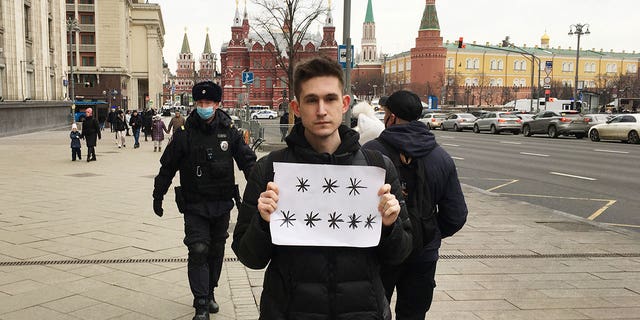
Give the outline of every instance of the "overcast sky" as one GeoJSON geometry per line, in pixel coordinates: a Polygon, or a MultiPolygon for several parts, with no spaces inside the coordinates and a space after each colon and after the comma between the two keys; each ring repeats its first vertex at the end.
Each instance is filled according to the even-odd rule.
{"type": "MultiPolygon", "coordinates": [[[[540,43],[540,38],[546,30],[551,39],[551,47],[576,48],[577,37],[567,35],[570,24],[587,23],[592,34],[581,37],[581,48],[610,51],[640,52],[640,21],[636,18],[640,12],[640,0],[539,0],[535,1],[513,0],[435,0],[443,40],[455,41],[462,36],[465,42],[498,44],[507,34],[515,44],[532,46],[540,43]]],[[[222,43],[228,41],[231,36],[230,28],[235,14],[236,0],[152,0],[148,2],[160,4],[166,32],[165,37],[164,56],[171,69],[175,74],[176,59],[180,51],[185,28],[187,32],[192,53],[199,59],[204,47],[205,34],[208,27],[213,51],[219,54],[222,43]]],[[[392,55],[408,50],[414,46],[426,0],[372,0],[378,50],[392,55]]],[[[357,53],[359,52],[367,0],[351,0],[351,37],[357,53]]],[[[337,42],[342,43],[344,0],[332,0],[332,6],[337,42]]],[[[259,14],[251,0],[247,0],[249,17],[259,14]]],[[[244,0],[240,0],[240,13],[244,11],[244,0]]],[[[314,28],[314,32],[322,29],[314,28]]]]}

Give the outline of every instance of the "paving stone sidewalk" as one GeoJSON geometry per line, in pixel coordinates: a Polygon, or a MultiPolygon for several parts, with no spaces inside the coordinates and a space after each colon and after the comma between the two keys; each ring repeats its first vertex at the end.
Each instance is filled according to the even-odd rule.
{"type": "MultiPolygon", "coordinates": [[[[153,143],[142,141],[140,149],[133,149],[133,137],[127,137],[127,148],[118,149],[112,134],[106,130],[97,145],[97,162],[72,161],[67,128],[10,137],[0,138],[0,319],[191,319],[193,312],[186,273],[186,249],[182,243],[183,221],[174,204],[172,195],[166,196],[164,217],[157,218],[151,210],[153,179],[158,170],[160,153],[153,152],[153,143]]],[[[468,223],[457,235],[444,241],[436,278],[438,285],[429,319],[640,319],[640,233],[598,225],[563,213],[464,186],[470,212],[468,223]]],[[[211,319],[257,319],[263,271],[246,269],[235,257],[228,241],[222,278],[216,296],[221,308],[211,319]]],[[[236,214],[235,210],[232,215],[232,232],[236,214]]]]}

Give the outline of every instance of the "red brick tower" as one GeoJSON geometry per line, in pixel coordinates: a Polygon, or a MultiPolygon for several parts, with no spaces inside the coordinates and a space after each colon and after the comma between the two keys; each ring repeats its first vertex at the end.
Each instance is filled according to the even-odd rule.
{"type": "Polygon", "coordinates": [[[424,99],[428,95],[440,96],[440,92],[444,78],[446,54],[446,49],[443,47],[435,3],[435,0],[426,0],[426,7],[424,11],[418,36],[416,39],[416,47],[411,49],[411,75],[412,89],[424,99]]]}

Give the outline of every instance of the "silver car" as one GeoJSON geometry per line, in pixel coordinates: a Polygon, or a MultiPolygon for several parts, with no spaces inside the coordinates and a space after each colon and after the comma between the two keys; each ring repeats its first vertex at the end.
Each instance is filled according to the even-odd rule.
{"type": "Polygon", "coordinates": [[[595,125],[589,129],[589,138],[595,142],[602,140],[618,140],[634,144],[640,143],[640,114],[622,114],[616,116],[605,123],[595,125]]]}
{"type": "Polygon", "coordinates": [[[422,122],[430,128],[428,129],[434,129],[440,127],[443,120],[446,119],[446,115],[441,113],[427,113],[421,118],[417,120],[421,122],[422,122]]]}
{"type": "Polygon", "coordinates": [[[476,117],[469,113],[455,113],[449,115],[446,119],[442,121],[441,125],[441,129],[444,131],[451,129],[457,131],[461,131],[464,129],[472,129],[476,117]]]}
{"type": "Polygon", "coordinates": [[[476,120],[473,126],[473,130],[475,133],[479,133],[482,131],[488,131],[493,134],[498,134],[503,131],[509,131],[515,135],[519,134],[521,129],[522,121],[519,117],[509,112],[490,112],[481,117],[476,120]]]}

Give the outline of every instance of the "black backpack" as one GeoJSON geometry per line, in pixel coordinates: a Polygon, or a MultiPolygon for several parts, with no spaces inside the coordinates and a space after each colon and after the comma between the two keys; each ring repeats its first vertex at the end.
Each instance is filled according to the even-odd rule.
{"type": "Polygon", "coordinates": [[[427,179],[424,161],[420,158],[412,158],[408,157],[385,141],[379,138],[375,138],[379,143],[384,146],[388,153],[398,172],[399,178],[402,186],[402,190],[412,226],[413,236],[413,246],[414,250],[422,248],[432,241],[435,237],[437,225],[437,208],[433,202],[430,188],[427,179]],[[413,180],[413,186],[410,188],[407,182],[413,180]]]}

